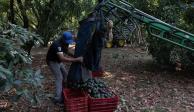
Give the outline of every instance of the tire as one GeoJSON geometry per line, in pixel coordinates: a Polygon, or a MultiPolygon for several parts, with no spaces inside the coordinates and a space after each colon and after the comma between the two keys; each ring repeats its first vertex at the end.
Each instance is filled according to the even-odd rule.
{"type": "Polygon", "coordinates": [[[112,41],[108,41],[105,43],[105,47],[108,48],[112,48],[113,44],[112,41]]]}

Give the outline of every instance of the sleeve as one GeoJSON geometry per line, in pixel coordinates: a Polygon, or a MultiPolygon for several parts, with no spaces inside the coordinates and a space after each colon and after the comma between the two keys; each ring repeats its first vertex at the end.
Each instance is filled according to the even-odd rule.
{"type": "Polygon", "coordinates": [[[58,53],[63,53],[62,47],[60,45],[56,44],[54,46],[55,51],[56,55],[58,53]]]}

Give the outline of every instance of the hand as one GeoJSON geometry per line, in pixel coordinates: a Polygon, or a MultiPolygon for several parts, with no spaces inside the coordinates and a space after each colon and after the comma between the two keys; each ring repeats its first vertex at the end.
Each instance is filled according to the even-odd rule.
{"type": "Polygon", "coordinates": [[[83,57],[78,57],[77,60],[82,63],[83,61],[83,57]]]}

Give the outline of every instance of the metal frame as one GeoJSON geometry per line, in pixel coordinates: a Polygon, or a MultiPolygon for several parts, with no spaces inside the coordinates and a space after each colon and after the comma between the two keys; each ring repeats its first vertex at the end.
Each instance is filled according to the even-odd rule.
{"type": "MultiPolygon", "coordinates": [[[[153,36],[159,38],[163,40],[179,46],[189,50],[192,51],[194,51],[194,34],[192,34],[183,30],[173,26],[158,19],[137,9],[131,4],[126,1],[122,0],[105,0],[99,4],[98,5],[96,9],[98,10],[102,10],[105,16],[105,19],[109,15],[113,15],[116,19],[117,17],[118,22],[122,22],[123,18],[132,18],[146,24],[147,26],[148,33],[153,36]],[[117,16],[119,15],[114,15],[114,11],[119,11],[125,14],[127,14],[121,17],[117,16]],[[157,34],[156,32],[153,32],[157,30],[157,34]],[[164,36],[167,34],[168,34],[168,36],[164,36]]],[[[118,30],[118,28],[114,28],[117,30],[118,30]]],[[[127,27],[129,26],[124,26],[127,27]]],[[[127,38],[129,37],[124,37],[127,38]]],[[[130,30],[129,28],[128,30],[130,30]]]]}

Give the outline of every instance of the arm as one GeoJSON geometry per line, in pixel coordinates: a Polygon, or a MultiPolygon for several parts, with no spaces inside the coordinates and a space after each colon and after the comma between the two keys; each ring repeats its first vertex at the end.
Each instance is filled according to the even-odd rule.
{"type": "Polygon", "coordinates": [[[83,62],[83,57],[74,58],[72,57],[65,57],[62,52],[58,52],[57,54],[60,60],[60,61],[65,62],[83,62]]]}
{"type": "Polygon", "coordinates": [[[74,57],[75,45],[70,45],[68,49],[66,54],[69,56],[74,57]]]}
{"type": "Polygon", "coordinates": [[[73,53],[68,50],[66,54],[69,56],[73,57],[75,55],[73,53]]]}

